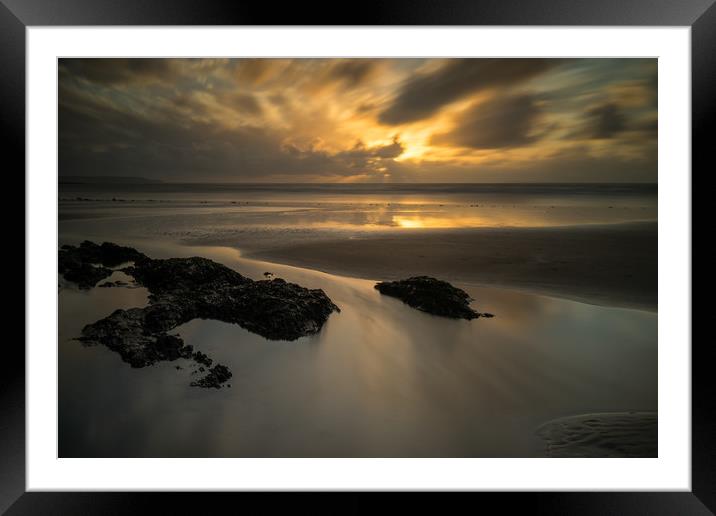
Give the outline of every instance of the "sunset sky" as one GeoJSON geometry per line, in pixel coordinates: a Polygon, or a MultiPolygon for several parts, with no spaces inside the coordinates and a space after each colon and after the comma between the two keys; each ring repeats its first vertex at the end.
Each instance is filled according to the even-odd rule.
{"type": "Polygon", "coordinates": [[[88,59],[61,59],[59,63],[59,175],[136,176],[172,181],[209,182],[619,182],[657,182],[657,59],[88,59]]]}

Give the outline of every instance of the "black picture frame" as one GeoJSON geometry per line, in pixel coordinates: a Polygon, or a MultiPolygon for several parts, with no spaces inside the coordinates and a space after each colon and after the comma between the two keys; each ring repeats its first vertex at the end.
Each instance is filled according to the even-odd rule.
{"type": "MultiPolygon", "coordinates": [[[[25,169],[25,30],[32,26],[135,25],[516,25],[690,26],[692,38],[692,169],[708,169],[716,103],[716,7],[713,0],[461,0],[457,1],[409,0],[363,4],[354,10],[339,2],[328,6],[299,3],[273,4],[240,0],[233,2],[182,0],[143,1],[139,0],[0,0],[0,126],[3,130],[3,159],[16,171],[25,169]]],[[[256,500],[254,495],[227,493],[49,493],[25,492],[25,353],[18,340],[7,339],[3,346],[2,373],[0,377],[0,509],[10,515],[39,514],[121,514],[145,512],[159,502],[163,512],[204,514],[217,500],[245,504],[247,499],[256,500]]],[[[711,343],[707,340],[692,345],[692,492],[535,493],[476,493],[467,495],[474,510],[498,503],[502,512],[521,507],[537,514],[658,514],[679,515],[716,513],[716,426],[714,419],[712,362],[708,358],[711,343]]],[[[327,501],[338,513],[386,509],[386,495],[354,492],[339,502],[327,501]]],[[[321,509],[321,503],[298,494],[278,496],[278,505],[295,509],[321,509]]],[[[422,508],[446,510],[446,498],[421,494],[416,501],[422,508]]],[[[7,220],[16,220],[18,212],[3,208],[7,220]]],[[[465,503],[465,495],[455,501],[465,503]]],[[[25,267],[25,276],[33,273],[25,267]]],[[[686,342],[671,345],[691,345],[686,342]]]]}

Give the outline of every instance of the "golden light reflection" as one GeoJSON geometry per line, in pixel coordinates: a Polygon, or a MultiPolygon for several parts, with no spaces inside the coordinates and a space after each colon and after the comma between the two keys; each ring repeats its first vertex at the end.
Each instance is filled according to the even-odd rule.
{"type": "Polygon", "coordinates": [[[495,220],[488,217],[466,216],[451,216],[447,214],[443,216],[438,215],[434,216],[410,215],[395,215],[393,218],[393,223],[400,228],[415,229],[433,229],[481,227],[491,226],[495,225],[495,220]]]}

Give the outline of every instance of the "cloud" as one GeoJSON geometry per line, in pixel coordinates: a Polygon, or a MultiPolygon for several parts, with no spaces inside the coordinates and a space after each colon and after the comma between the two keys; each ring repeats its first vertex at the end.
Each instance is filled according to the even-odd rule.
{"type": "Polygon", "coordinates": [[[392,143],[388,145],[376,147],[375,146],[372,150],[376,157],[385,158],[397,158],[404,152],[405,148],[403,144],[399,141],[399,137],[395,136],[392,143]]]}
{"type": "Polygon", "coordinates": [[[287,101],[286,97],[282,94],[280,93],[276,93],[269,96],[269,101],[276,106],[282,106],[286,105],[287,101]]]}
{"type": "Polygon", "coordinates": [[[460,161],[438,161],[417,163],[409,161],[390,162],[388,166],[390,181],[401,182],[490,182],[496,183],[547,182],[577,183],[582,182],[654,182],[657,165],[657,155],[655,147],[638,159],[626,160],[612,155],[598,156],[590,155],[587,148],[577,146],[560,151],[542,159],[521,161],[497,160],[483,163],[477,166],[467,164],[460,161]]]}
{"type": "Polygon", "coordinates": [[[656,87],[652,80],[651,80],[633,81],[628,81],[612,84],[607,89],[607,93],[613,103],[624,109],[655,106],[657,95],[656,87]]]}
{"type": "Polygon", "coordinates": [[[254,95],[237,92],[228,95],[226,99],[231,107],[252,115],[260,115],[262,111],[261,106],[254,95]]]}
{"type": "Polygon", "coordinates": [[[573,125],[571,130],[562,136],[563,140],[578,142],[592,140],[598,145],[610,145],[615,151],[626,145],[633,145],[640,142],[646,146],[656,142],[658,125],[657,114],[655,110],[646,109],[640,104],[636,106],[629,103],[620,103],[622,100],[609,100],[604,102],[585,106],[583,115],[577,118],[577,123],[573,125]]]}
{"type": "Polygon", "coordinates": [[[437,70],[417,75],[405,82],[400,88],[392,102],[379,116],[379,121],[384,124],[395,125],[413,122],[430,117],[443,107],[472,93],[491,88],[506,88],[520,84],[562,63],[559,59],[460,59],[450,61],[437,70]]]}
{"type": "Polygon", "coordinates": [[[469,108],[459,116],[453,129],[446,133],[435,135],[432,139],[432,144],[466,147],[477,149],[496,149],[516,147],[527,145],[534,141],[533,129],[541,114],[534,98],[529,95],[512,95],[510,96],[496,96],[469,108]]]}
{"type": "Polygon", "coordinates": [[[459,60],[349,59],[107,59],[61,59],[59,69],[59,170],[62,175],[129,175],[179,181],[448,181],[501,180],[538,180],[557,177],[578,180],[603,180],[601,167],[624,171],[633,166],[656,179],[655,153],[657,127],[655,65],[627,60],[463,59],[459,60]],[[430,117],[452,103],[437,119],[430,117]],[[552,151],[564,149],[558,158],[552,151]]]}
{"type": "Polygon", "coordinates": [[[260,59],[256,58],[254,59],[242,59],[236,61],[234,71],[236,79],[241,83],[255,86],[261,84],[269,79],[275,73],[277,60],[260,59]]]}
{"type": "Polygon", "coordinates": [[[367,174],[382,172],[387,165],[404,152],[404,147],[398,136],[394,136],[392,143],[384,145],[366,146],[362,141],[358,141],[352,148],[334,153],[312,147],[301,149],[295,145],[291,144],[284,145],[285,152],[299,159],[305,159],[322,160],[323,163],[327,164],[334,175],[344,175],[367,174]]]}
{"type": "MultiPolygon", "coordinates": [[[[270,177],[302,177],[343,178],[355,175],[377,174],[387,163],[402,154],[404,147],[397,136],[388,144],[368,146],[360,141],[348,149],[333,151],[316,148],[315,142],[303,148],[285,142],[291,136],[280,131],[246,124],[233,127],[226,127],[199,116],[190,117],[168,110],[148,114],[129,111],[88,94],[61,87],[59,117],[59,166],[62,174],[97,175],[137,175],[147,177],[170,177],[187,180],[255,180],[270,177]]],[[[181,105],[196,108],[195,103],[182,100],[181,105]]],[[[238,101],[252,106],[251,102],[242,97],[238,101]]]]}
{"type": "Polygon", "coordinates": [[[640,122],[635,125],[634,129],[641,132],[646,136],[651,138],[656,139],[658,132],[658,120],[653,119],[651,120],[647,120],[640,122]]]}
{"type": "Polygon", "coordinates": [[[73,76],[85,79],[89,81],[105,85],[124,84],[140,82],[169,81],[176,77],[179,71],[175,60],[167,59],[141,58],[126,59],[114,58],[88,58],[76,59],[62,58],[59,64],[60,68],[73,76]]]}
{"type": "Polygon", "coordinates": [[[339,155],[348,158],[371,158],[375,157],[380,158],[395,158],[401,155],[404,150],[403,144],[399,141],[399,137],[395,136],[391,144],[368,147],[360,140],[349,150],[341,152],[339,155]]]}
{"type": "Polygon", "coordinates": [[[585,123],[586,124],[585,131],[586,136],[595,139],[609,139],[614,138],[617,134],[626,129],[626,118],[617,104],[613,103],[606,103],[592,108],[587,111],[585,123]]]}
{"type": "Polygon", "coordinates": [[[345,87],[352,88],[360,85],[369,79],[376,67],[376,63],[368,59],[351,59],[339,61],[328,70],[328,77],[335,81],[343,83],[345,87]]]}

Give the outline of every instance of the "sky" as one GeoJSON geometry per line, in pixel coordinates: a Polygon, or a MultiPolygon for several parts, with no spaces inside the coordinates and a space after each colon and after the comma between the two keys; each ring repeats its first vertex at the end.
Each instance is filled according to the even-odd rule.
{"type": "Polygon", "coordinates": [[[128,176],[182,182],[657,182],[657,59],[364,59],[59,59],[59,172],[61,176],[128,176]]]}

